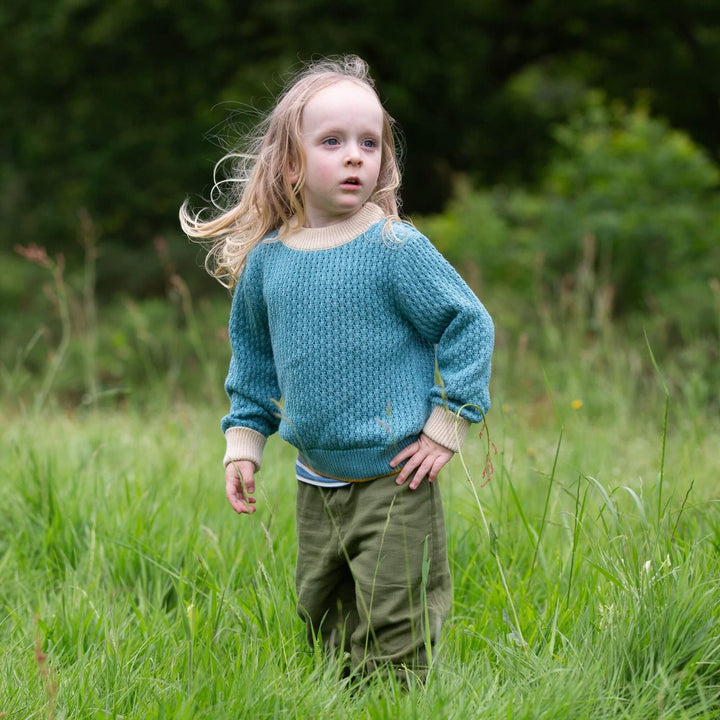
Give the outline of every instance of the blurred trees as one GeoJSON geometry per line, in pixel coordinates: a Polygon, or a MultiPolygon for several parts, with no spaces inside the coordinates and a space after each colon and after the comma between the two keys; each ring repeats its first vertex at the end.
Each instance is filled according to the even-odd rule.
{"type": "Polygon", "coordinates": [[[438,6],[401,0],[358,4],[332,0],[267,0],[176,2],[169,0],[5,0],[0,7],[0,62],[5,71],[0,75],[0,252],[30,242],[79,255],[77,211],[85,207],[101,230],[101,279],[107,288],[118,286],[141,292],[151,288],[159,266],[149,261],[154,236],[178,233],[175,211],[184,198],[208,192],[212,164],[222,153],[219,143],[232,141],[234,126],[253,121],[253,108],[266,109],[289,69],[316,55],[357,52],[369,61],[383,99],[403,130],[408,148],[404,193],[408,213],[439,211],[450,196],[458,172],[477,185],[504,183],[534,185],[542,175],[554,147],[552,127],[575,111],[590,87],[604,88],[610,97],[633,100],[642,91],[654,112],[669,119],[717,158],[720,151],[720,125],[717,121],[720,85],[720,4],[706,0],[672,3],[662,0],[503,0],[448,0],[438,6]]]}
{"type": "Polygon", "coordinates": [[[561,151],[549,166],[546,177],[548,203],[544,248],[555,275],[564,272],[578,257],[578,235],[592,236],[597,244],[597,272],[599,284],[613,287],[613,304],[618,311],[658,308],[658,300],[669,287],[675,289],[691,280],[704,281],[707,297],[707,281],[720,271],[720,254],[717,264],[709,263],[710,253],[720,249],[720,206],[717,196],[720,173],[704,152],[683,133],[671,130],[662,122],[649,116],[646,108],[639,106],[630,111],[618,105],[607,106],[595,98],[584,111],[556,132],[561,151]]]}
{"type": "Polygon", "coordinates": [[[608,103],[600,94],[591,95],[582,109],[554,131],[559,145],[535,190],[501,187],[479,191],[463,188],[442,215],[418,219],[419,226],[431,236],[444,254],[478,285],[514,295],[514,301],[497,304],[506,328],[527,328],[528,315],[513,315],[524,308],[546,304],[548,312],[560,313],[560,321],[575,320],[582,330],[601,331],[603,324],[620,315],[658,313],[676,340],[688,341],[702,335],[717,338],[720,309],[716,288],[720,272],[720,169],[689,136],[650,116],[642,104],[630,109],[618,102],[608,103]]]}

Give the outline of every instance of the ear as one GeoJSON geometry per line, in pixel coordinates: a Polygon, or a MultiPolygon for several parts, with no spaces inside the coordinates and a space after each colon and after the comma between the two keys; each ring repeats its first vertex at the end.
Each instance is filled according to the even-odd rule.
{"type": "Polygon", "coordinates": [[[293,157],[289,160],[288,165],[288,176],[290,181],[293,186],[298,182],[300,174],[299,165],[297,159],[293,157]]]}

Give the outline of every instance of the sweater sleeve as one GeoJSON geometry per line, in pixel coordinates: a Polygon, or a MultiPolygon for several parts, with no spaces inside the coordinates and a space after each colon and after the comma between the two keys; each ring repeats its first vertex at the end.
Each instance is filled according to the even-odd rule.
{"type": "Polygon", "coordinates": [[[230,412],[221,420],[221,427],[225,435],[227,443],[224,466],[233,461],[251,460],[259,470],[266,438],[278,429],[279,421],[277,403],[281,397],[277,379],[263,294],[261,265],[258,252],[251,252],[234,292],[228,330],[232,353],[225,387],[230,403],[230,412]]]}
{"type": "Polygon", "coordinates": [[[436,379],[429,395],[433,408],[423,430],[431,439],[456,452],[461,446],[470,424],[481,422],[490,405],[489,386],[494,338],[494,327],[487,310],[455,270],[421,233],[411,230],[399,247],[395,278],[398,302],[401,312],[427,342],[435,346],[436,360],[436,379]]]}

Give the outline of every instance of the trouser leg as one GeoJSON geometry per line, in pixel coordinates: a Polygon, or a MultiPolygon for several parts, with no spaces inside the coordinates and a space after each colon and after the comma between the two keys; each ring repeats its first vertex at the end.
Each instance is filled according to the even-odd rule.
{"type": "Polygon", "coordinates": [[[447,557],[444,521],[438,483],[423,482],[414,492],[406,485],[398,487],[392,477],[375,481],[375,487],[362,488],[353,529],[350,535],[363,538],[349,562],[355,579],[356,599],[359,622],[351,638],[352,665],[367,672],[385,664],[406,666],[423,678],[429,661],[428,652],[437,641],[451,605],[452,589],[447,557]]]}
{"type": "Polygon", "coordinates": [[[297,502],[297,527],[298,547],[296,572],[297,612],[306,624],[306,633],[309,644],[313,645],[320,639],[328,651],[350,652],[350,639],[358,624],[355,597],[355,582],[343,551],[339,528],[343,521],[342,512],[344,495],[348,494],[350,488],[324,489],[299,482],[297,502]]]}

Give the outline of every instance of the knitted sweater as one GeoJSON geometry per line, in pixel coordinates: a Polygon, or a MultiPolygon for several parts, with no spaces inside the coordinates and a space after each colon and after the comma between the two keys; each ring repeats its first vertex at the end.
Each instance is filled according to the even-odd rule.
{"type": "Polygon", "coordinates": [[[282,237],[274,233],[252,249],[234,292],[229,328],[232,356],[225,386],[232,407],[221,423],[228,443],[224,462],[251,460],[259,469],[265,438],[276,431],[298,449],[304,462],[318,473],[335,478],[358,481],[389,474],[391,458],[423,433],[451,450],[458,450],[470,422],[480,422],[490,405],[488,387],[493,346],[493,326],[488,312],[452,267],[420,232],[405,224],[395,222],[389,235],[381,208],[367,203],[359,212],[341,223],[318,229],[303,228],[282,237]]]}

